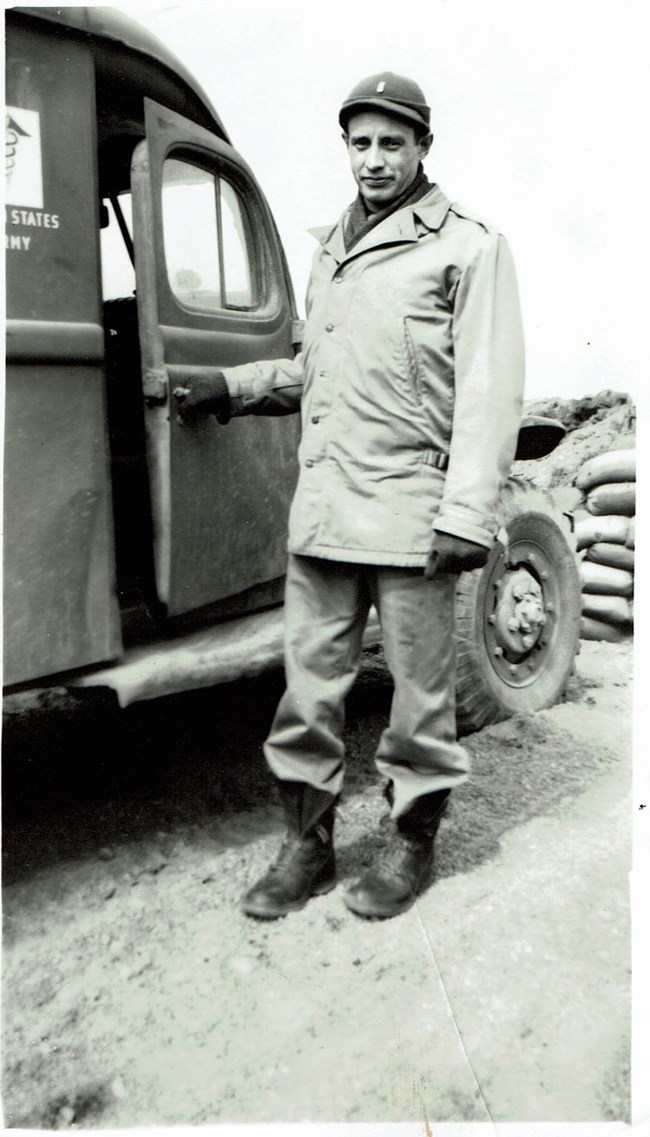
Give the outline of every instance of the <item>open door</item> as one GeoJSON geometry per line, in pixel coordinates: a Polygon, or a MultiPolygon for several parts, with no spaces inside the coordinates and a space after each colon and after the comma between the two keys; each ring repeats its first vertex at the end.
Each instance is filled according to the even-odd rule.
{"type": "Polygon", "coordinates": [[[287,515],[297,473],[298,416],[237,418],[224,428],[208,415],[189,426],[178,421],[171,392],[192,373],[207,374],[220,367],[262,359],[292,357],[293,299],[276,230],[268,208],[247,166],[231,147],[186,119],[146,99],[146,140],[137,147],[131,168],[138,310],[149,469],[154,520],[155,565],[157,594],[170,616],[185,613],[283,575],[286,562],[287,515]]]}

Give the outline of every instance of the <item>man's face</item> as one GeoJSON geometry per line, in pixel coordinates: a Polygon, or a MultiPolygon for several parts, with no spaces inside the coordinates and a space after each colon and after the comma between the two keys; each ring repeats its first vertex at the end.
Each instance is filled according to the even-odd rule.
{"type": "Polygon", "coordinates": [[[375,111],[366,111],[350,116],[347,133],[343,135],[348,149],[353,175],[369,211],[378,212],[388,207],[392,201],[403,193],[414,179],[420,162],[428,153],[432,136],[417,137],[415,128],[394,117],[375,111]]]}

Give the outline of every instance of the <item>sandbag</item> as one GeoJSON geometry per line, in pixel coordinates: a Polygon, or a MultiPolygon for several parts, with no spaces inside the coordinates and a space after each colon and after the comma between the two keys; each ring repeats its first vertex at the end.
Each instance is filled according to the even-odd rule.
{"type": "Polygon", "coordinates": [[[629,523],[627,536],[625,542],[626,547],[630,549],[635,549],[635,517],[632,517],[629,523]]]}
{"type": "Polygon", "coordinates": [[[580,624],[580,638],[587,640],[603,640],[611,642],[620,642],[628,638],[629,633],[619,627],[614,626],[590,617],[582,616],[580,624]]]}
{"type": "Polygon", "coordinates": [[[635,559],[634,550],[623,545],[607,542],[596,542],[587,548],[585,559],[600,564],[633,572],[635,559]]]}
{"type": "Polygon", "coordinates": [[[590,458],[580,467],[575,480],[577,487],[585,491],[592,487],[608,483],[635,481],[636,475],[636,453],[634,449],[610,451],[590,458]]]}
{"type": "Polygon", "coordinates": [[[586,508],[590,514],[598,516],[616,514],[625,516],[629,518],[635,514],[636,500],[636,486],[634,482],[606,483],[595,487],[588,492],[585,504],[586,508]]]}
{"type": "Polygon", "coordinates": [[[581,599],[582,612],[586,616],[595,618],[610,624],[628,626],[632,623],[632,608],[629,600],[623,597],[611,595],[600,595],[583,592],[581,599]]]}
{"type": "Polygon", "coordinates": [[[628,597],[632,595],[634,584],[634,577],[631,572],[583,560],[580,565],[580,575],[583,591],[596,594],[628,597]]]}
{"type": "Polygon", "coordinates": [[[587,516],[575,521],[575,533],[578,551],[598,542],[615,543],[625,545],[628,538],[630,523],[629,518],[618,515],[610,515],[598,517],[587,516]]]}

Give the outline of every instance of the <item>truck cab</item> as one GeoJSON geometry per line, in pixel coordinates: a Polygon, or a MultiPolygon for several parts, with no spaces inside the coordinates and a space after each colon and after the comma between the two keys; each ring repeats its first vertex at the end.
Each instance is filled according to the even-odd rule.
{"type": "Polygon", "coordinates": [[[189,376],[260,358],[293,356],[300,331],[286,261],[271,213],[251,170],[230,143],[226,130],[198,85],[169,51],[136,23],[108,8],[16,8],[7,12],[6,204],[7,328],[5,475],[5,683],[11,692],[52,682],[101,681],[131,652],[278,605],[285,568],[287,515],[297,473],[298,417],[235,420],[224,430],[208,415],[187,428],[175,414],[171,391],[189,376]]]}

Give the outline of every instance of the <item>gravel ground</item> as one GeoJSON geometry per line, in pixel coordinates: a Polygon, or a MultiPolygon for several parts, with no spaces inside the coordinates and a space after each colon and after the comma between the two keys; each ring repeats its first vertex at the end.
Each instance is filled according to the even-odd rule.
{"type": "MultiPolygon", "coordinates": [[[[260,749],[282,684],[280,675],[159,701],[120,712],[81,697],[70,715],[56,708],[9,722],[5,738],[4,839],[4,1107],[7,1127],[49,1129],[283,1121],[394,1122],[457,1122],[626,1122],[630,1112],[629,1050],[630,644],[584,644],[567,702],[549,711],[517,717],[467,738],[475,775],[457,792],[440,832],[437,883],[405,916],[386,922],[360,921],[343,907],[340,887],[281,922],[259,923],[240,915],[237,899],[277,849],[282,827],[280,810],[260,749]]],[[[350,701],[347,732],[349,772],[337,826],[342,885],[352,880],[382,844],[383,807],[371,755],[387,715],[391,687],[377,656],[370,658],[350,701]]]]}

